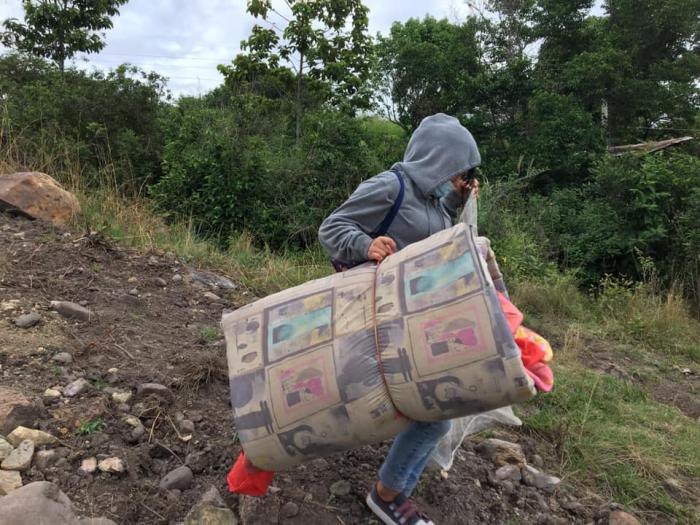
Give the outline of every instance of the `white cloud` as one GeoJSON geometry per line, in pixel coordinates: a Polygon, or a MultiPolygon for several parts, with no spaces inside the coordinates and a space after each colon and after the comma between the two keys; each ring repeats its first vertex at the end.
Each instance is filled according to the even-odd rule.
{"type": "MultiPolygon", "coordinates": [[[[111,69],[126,61],[148,70],[152,70],[170,78],[169,86],[174,94],[201,94],[220,84],[222,79],[216,68],[218,64],[230,62],[240,50],[239,45],[249,34],[255,20],[245,12],[246,0],[131,0],[120,8],[120,15],[113,20],[114,27],[106,32],[106,46],[99,54],[83,55],[75,63],[81,68],[111,69]]],[[[464,0],[405,0],[398,2],[383,0],[366,0],[366,5],[370,8],[369,27],[371,34],[387,33],[394,21],[404,21],[429,15],[438,18],[462,19],[472,12],[464,0]]],[[[12,17],[22,18],[21,0],[0,0],[0,20],[12,17]]],[[[283,13],[284,0],[273,0],[283,13]]]]}

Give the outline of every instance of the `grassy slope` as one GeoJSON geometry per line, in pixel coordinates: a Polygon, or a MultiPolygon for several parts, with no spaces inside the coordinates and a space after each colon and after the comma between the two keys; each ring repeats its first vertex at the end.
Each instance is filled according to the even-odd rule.
{"type": "MultiPolygon", "coordinates": [[[[699,520],[696,490],[700,480],[700,425],[674,407],[653,401],[654,386],[674,381],[680,366],[700,373],[700,323],[688,314],[682,301],[673,295],[656,293],[650,284],[633,287],[611,282],[597,299],[579,292],[571,278],[559,274],[543,282],[524,281],[512,284],[516,302],[527,315],[527,323],[551,339],[555,350],[556,390],[517,409],[525,421],[524,431],[552,445],[560,475],[585,498],[594,493],[636,509],[650,521],[691,523],[699,520]],[[680,492],[674,492],[663,484],[669,477],[681,482],[680,492]],[[615,373],[604,373],[605,365],[615,373]]],[[[235,238],[226,254],[204,241],[198,240],[186,224],[163,225],[145,201],[126,203],[110,194],[82,194],[83,215],[75,226],[101,231],[122,242],[141,249],[171,251],[195,265],[218,269],[241,282],[258,297],[325,275],[331,270],[325,256],[319,252],[282,256],[254,249],[246,237],[235,238]]]]}

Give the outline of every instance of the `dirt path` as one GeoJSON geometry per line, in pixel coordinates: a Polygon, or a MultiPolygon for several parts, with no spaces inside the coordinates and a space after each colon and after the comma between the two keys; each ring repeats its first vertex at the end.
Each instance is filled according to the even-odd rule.
{"type": "MultiPolygon", "coordinates": [[[[38,427],[61,439],[59,459],[48,466],[35,465],[21,475],[24,483],[40,480],[53,481],[66,493],[84,516],[104,516],[120,524],[164,524],[181,522],[207,489],[214,485],[243,523],[334,524],[377,523],[363,505],[364,497],[388,446],[368,447],[314,462],[277,475],[267,498],[240,498],[226,492],[225,477],[239,451],[229,402],[224,343],[218,327],[222,309],[236,307],[251,299],[239,290],[214,290],[191,280],[189,270],[173,257],[160,253],[142,255],[117,247],[98,236],[80,236],[42,224],[0,214],[0,376],[4,387],[15,389],[40,405],[38,427]],[[100,460],[116,456],[125,462],[125,473],[79,474],[82,461],[90,456],[100,460]],[[51,300],[81,303],[95,314],[90,322],[68,320],[49,308],[51,300]],[[163,476],[186,463],[194,473],[193,481],[182,490],[168,490],[158,487],[163,476]],[[63,388],[82,377],[89,383],[84,391],[73,397],[46,398],[44,390],[55,387],[63,388]],[[166,396],[136,396],[138,385],[155,382],[167,388],[166,396]],[[34,311],[42,320],[32,328],[18,328],[13,322],[19,315],[34,311]],[[349,493],[333,488],[333,482],[349,481],[349,493]],[[134,396],[125,402],[112,399],[115,392],[134,396]],[[135,430],[134,420],[126,421],[128,415],[137,417],[144,430],[135,430]]],[[[475,453],[475,442],[468,441],[459,452],[455,466],[446,478],[435,472],[423,478],[416,500],[440,524],[489,523],[593,523],[594,513],[585,503],[572,502],[559,491],[555,496],[521,484],[502,484],[493,480],[494,464],[475,453]]],[[[538,452],[546,457],[547,446],[524,441],[528,460],[538,452]]]]}

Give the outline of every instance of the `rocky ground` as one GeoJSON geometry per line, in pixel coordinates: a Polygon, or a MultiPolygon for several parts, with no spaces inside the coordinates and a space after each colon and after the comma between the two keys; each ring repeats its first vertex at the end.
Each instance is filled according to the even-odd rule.
{"type": "MultiPolygon", "coordinates": [[[[0,214],[0,436],[0,496],[0,523],[39,523],[42,516],[69,516],[59,523],[125,524],[216,523],[346,524],[377,523],[364,505],[364,496],[389,445],[362,448],[277,474],[265,498],[240,497],[227,492],[226,475],[240,450],[229,405],[224,342],[218,325],[223,309],[233,309],[253,299],[241,288],[190,269],[169,253],[140,254],[118,247],[98,235],[67,232],[41,222],[0,214]]],[[[493,433],[507,442],[466,440],[449,474],[435,470],[425,476],[417,492],[417,502],[438,524],[575,523],[638,523],[632,516],[594,496],[567,493],[566,484],[547,474],[549,446],[503,429],[493,433]]]]}

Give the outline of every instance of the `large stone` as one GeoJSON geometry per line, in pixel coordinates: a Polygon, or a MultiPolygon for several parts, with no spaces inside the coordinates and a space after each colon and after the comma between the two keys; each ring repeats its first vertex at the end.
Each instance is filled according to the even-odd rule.
{"type": "Polygon", "coordinates": [[[17,489],[22,487],[22,479],[20,473],[17,471],[10,471],[0,470],[0,496],[4,496],[17,489]]]}
{"type": "Polygon", "coordinates": [[[502,466],[512,464],[520,466],[525,465],[526,461],[521,446],[517,444],[493,438],[482,441],[476,448],[477,452],[486,458],[492,461],[496,466],[502,466]]]}
{"type": "Polygon", "coordinates": [[[33,426],[39,415],[39,408],[30,401],[19,391],[9,388],[0,386],[0,434],[7,434],[19,426],[33,426]]]}
{"type": "Polygon", "coordinates": [[[55,444],[58,442],[57,438],[48,433],[42,431],[19,426],[12,431],[7,437],[7,441],[14,446],[18,446],[23,441],[28,440],[33,442],[36,447],[55,444]]]}
{"type": "Polygon", "coordinates": [[[14,447],[8,442],[3,438],[0,438],[0,461],[4,460],[12,451],[14,447]]]}
{"type": "Polygon", "coordinates": [[[78,471],[80,475],[86,475],[93,474],[97,469],[97,460],[95,457],[91,457],[82,460],[81,465],[78,471]]]}
{"type": "Polygon", "coordinates": [[[170,389],[162,384],[152,383],[144,383],[137,386],[136,398],[141,399],[150,396],[154,396],[164,401],[169,403],[174,401],[174,395],[170,389]]]}
{"type": "Polygon", "coordinates": [[[124,462],[119,458],[115,457],[111,457],[103,460],[98,463],[98,469],[103,472],[108,473],[123,473],[126,469],[124,462]]]}
{"type": "Polygon", "coordinates": [[[43,481],[32,483],[17,489],[0,499],[0,523],[16,525],[35,525],[40,524],[63,525],[76,525],[76,516],[71,501],[55,484],[43,481]]]}
{"type": "Polygon", "coordinates": [[[54,450],[41,450],[36,453],[34,460],[34,464],[38,470],[43,471],[50,467],[57,462],[59,458],[59,454],[54,450]]]}
{"type": "Polygon", "coordinates": [[[236,289],[236,285],[229,279],[211,272],[190,270],[190,276],[193,281],[210,287],[214,289],[230,289],[228,290],[236,289]]]}
{"type": "Polygon", "coordinates": [[[494,474],[497,481],[503,481],[508,480],[512,482],[516,482],[520,481],[522,477],[520,469],[517,465],[504,465],[496,470],[494,474]]]}
{"type": "Polygon", "coordinates": [[[90,321],[94,314],[88,309],[78,304],[67,301],[51,301],[50,306],[62,316],[68,318],[83,321],[90,321]]]}
{"type": "Polygon", "coordinates": [[[529,465],[525,465],[521,470],[523,482],[527,485],[533,486],[548,493],[553,493],[561,481],[560,479],[542,472],[529,465]]]}
{"type": "Polygon", "coordinates": [[[34,218],[46,220],[58,225],[63,225],[69,222],[80,210],[79,202],[75,196],[61,187],[59,183],[47,174],[36,172],[24,172],[7,175],[0,175],[0,209],[10,210],[14,208],[24,214],[34,218]]]}
{"type": "Polygon", "coordinates": [[[617,510],[610,513],[608,520],[608,525],[641,525],[638,519],[630,514],[619,510],[617,510]]]}
{"type": "Polygon", "coordinates": [[[34,452],[34,445],[32,441],[26,440],[21,442],[17,448],[13,450],[7,458],[2,461],[1,468],[5,470],[24,471],[28,470],[30,468],[34,452]]]}
{"type": "Polygon", "coordinates": [[[187,515],[184,524],[187,525],[238,525],[238,521],[236,517],[230,509],[218,507],[208,502],[196,504],[187,515]]]}
{"type": "Polygon", "coordinates": [[[41,316],[35,312],[31,312],[31,313],[19,316],[14,321],[14,323],[17,327],[26,329],[34,326],[41,321],[41,316]]]}
{"type": "Polygon", "coordinates": [[[193,474],[191,469],[186,466],[182,466],[175,469],[163,477],[159,485],[162,489],[171,490],[177,489],[182,490],[188,489],[190,487],[193,480],[193,474]]]}
{"type": "Polygon", "coordinates": [[[83,378],[81,378],[72,382],[66,386],[63,390],[63,395],[67,397],[74,397],[82,393],[89,388],[90,385],[88,381],[83,378]]]}

